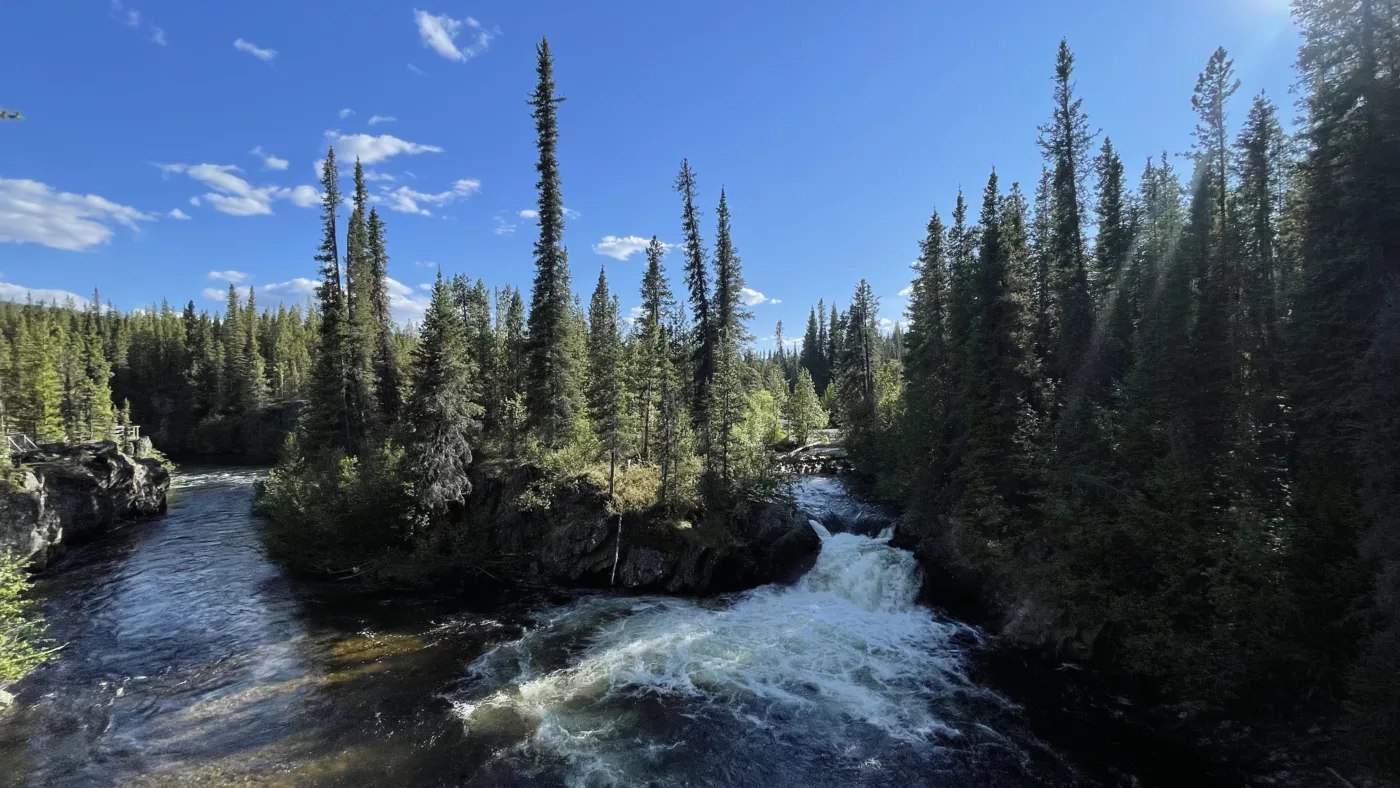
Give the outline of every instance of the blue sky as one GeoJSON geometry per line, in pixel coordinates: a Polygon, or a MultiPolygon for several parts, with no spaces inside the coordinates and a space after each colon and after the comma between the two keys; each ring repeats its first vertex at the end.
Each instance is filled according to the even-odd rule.
{"type": "MultiPolygon", "coordinates": [[[[261,302],[304,299],[320,231],[315,203],[316,164],[331,141],[344,161],[358,152],[379,179],[372,184],[386,222],[400,318],[413,318],[435,268],[529,288],[534,222],[533,128],[524,99],[534,83],[534,44],[548,34],[556,56],[564,197],[571,213],[566,232],[575,287],[587,293],[603,264],[625,308],[634,305],[644,260],[632,237],[679,241],[679,203],[670,186],[682,156],[698,171],[708,241],[721,184],[728,190],[736,239],[755,306],[754,333],[766,338],[779,318],[794,337],[817,298],[846,300],[860,277],[871,280],[887,318],[899,319],[918,241],[931,210],[950,211],[958,186],[977,196],[994,164],[1005,186],[1017,179],[1031,192],[1040,167],[1035,128],[1049,116],[1054,48],[1066,36],[1078,59],[1077,82],[1092,124],[1113,138],[1135,180],[1147,155],[1188,150],[1193,120],[1189,99],[1196,76],[1216,45],[1228,47],[1244,82],[1233,115],[1242,120],[1250,95],[1264,89],[1293,116],[1291,64],[1297,43],[1284,0],[913,2],[609,2],[285,2],[196,3],[165,0],[8,0],[0,4],[0,106],[25,112],[24,122],[0,124],[0,297],[54,289],[86,294],[96,287],[119,308],[191,300],[212,310],[229,279],[258,287],[261,302]]],[[[667,264],[679,291],[679,254],[667,264]]]]}

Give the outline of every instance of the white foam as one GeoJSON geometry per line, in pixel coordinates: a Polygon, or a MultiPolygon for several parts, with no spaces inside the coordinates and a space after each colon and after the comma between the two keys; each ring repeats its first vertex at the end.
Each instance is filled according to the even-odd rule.
{"type": "Polygon", "coordinates": [[[832,534],[823,524],[814,519],[809,519],[809,525],[819,537],[825,540],[831,538],[832,534]]]}
{"type": "Polygon", "coordinates": [[[817,565],[793,587],[768,586],[735,596],[727,605],[672,598],[588,597],[559,610],[519,640],[494,649],[470,665],[471,684],[454,708],[470,730],[525,727],[527,744],[566,760],[579,781],[615,782],[628,772],[627,761],[672,743],[652,741],[630,753],[622,742],[636,743],[637,730],[627,716],[641,698],[667,698],[710,711],[725,709],[746,729],[760,729],[799,717],[830,735],[832,747],[841,742],[846,725],[870,726],[895,739],[916,742],[962,735],[932,713],[933,698],[956,691],[973,691],[952,638],[963,626],[938,621],[930,611],[914,604],[921,578],[913,556],[881,540],[851,534],[825,535],[817,565]]]}

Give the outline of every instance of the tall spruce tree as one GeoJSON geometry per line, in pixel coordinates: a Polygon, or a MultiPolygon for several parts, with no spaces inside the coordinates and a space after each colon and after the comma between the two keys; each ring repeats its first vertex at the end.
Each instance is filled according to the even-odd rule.
{"type": "Polygon", "coordinates": [[[377,408],[381,419],[387,426],[395,423],[402,407],[403,380],[398,351],[394,338],[394,327],[389,294],[387,269],[388,261],[384,224],[375,207],[371,208],[368,221],[368,253],[370,264],[370,310],[372,314],[374,387],[377,397],[377,408]]]}
{"type": "Polygon", "coordinates": [[[357,156],[354,171],[354,191],[351,212],[347,223],[345,261],[345,296],[348,321],[346,342],[349,415],[353,445],[352,451],[358,452],[370,432],[376,427],[378,402],[374,389],[375,379],[374,360],[377,341],[377,322],[375,314],[374,293],[376,287],[368,224],[368,196],[362,164],[357,156]]]}
{"type": "Polygon", "coordinates": [[[323,237],[315,259],[321,266],[317,298],[319,302],[319,334],[310,387],[310,403],[305,421],[306,441],[313,450],[338,450],[349,453],[354,447],[352,425],[349,419],[348,343],[351,337],[339,263],[336,217],[340,196],[335,155],[332,147],[323,163],[321,180],[323,237]]]}
{"type": "Polygon", "coordinates": [[[699,224],[699,210],[696,206],[696,179],[687,159],[683,159],[674,187],[683,197],[684,270],[693,324],[693,334],[688,343],[692,350],[693,384],[693,415],[699,428],[702,450],[708,454],[709,435],[709,422],[706,412],[709,385],[715,370],[715,349],[718,333],[712,309],[707,255],[704,247],[699,224]]]}
{"type": "Polygon", "coordinates": [[[952,362],[947,333],[947,257],[944,246],[946,230],[936,211],[928,222],[910,289],[903,363],[905,407],[909,420],[906,430],[909,474],[908,489],[916,493],[915,500],[928,513],[936,513],[947,504],[937,497],[946,494],[949,468],[948,445],[951,439],[950,411],[953,393],[952,362]]]}
{"type": "Polygon", "coordinates": [[[628,409],[624,350],[618,322],[619,310],[617,299],[609,292],[604,269],[600,268],[598,281],[590,301],[588,343],[588,371],[587,382],[590,417],[599,443],[607,455],[609,464],[608,493],[611,499],[615,488],[615,476],[618,462],[625,452],[625,422],[628,409]]]}
{"type": "Polygon", "coordinates": [[[537,86],[527,103],[531,106],[537,135],[538,215],[539,237],[534,246],[536,272],[532,289],[528,325],[524,395],[528,422],[543,446],[554,449],[563,445],[579,412],[578,360],[569,351],[572,293],[566,253],[562,244],[564,217],[557,153],[557,107],[564,99],[555,93],[552,57],[547,39],[543,39],[537,48],[537,86]]]}

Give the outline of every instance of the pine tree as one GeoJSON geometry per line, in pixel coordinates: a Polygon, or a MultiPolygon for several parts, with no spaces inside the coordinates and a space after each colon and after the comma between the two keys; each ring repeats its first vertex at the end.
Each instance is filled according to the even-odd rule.
{"type": "Polygon", "coordinates": [[[461,506],[473,488],[468,473],[473,458],[472,443],[479,435],[481,408],[477,402],[478,390],[466,344],[466,333],[457,308],[439,271],[423,321],[420,341],[413,355],[413,388],[405,408],[405,421],[408,431],[406,465],[417,502],[429,515],[435,534],[440,538],[449,522],[454,509],[461,506]]]}
{"type": "Polygon", "coordinates": [[[715,287],[713,308],[711,318],[716,334],[716,342],[731,341],[741,345],[751,338],[746,329],[746,321],[753,317],[741,298],[744,287],[740,259],[732,240],[729,213],[725,191],[722,187],[717,213],[717,227],[715,245],[715,287]]]}
{"type": "Polygon", "coordinates": [[[345,294],[347,322],[346,354],[349,419],[354,453],[358,453],[368,434],[376,428],[378,399],[374,387],[375,380],[374,361],[378,335],[374,299],[377,286],[371,250],[367,215],[368,197],[362,164],[357,157],[354,172],[353,207],[347,223],[345,261],[345,294]]]}
{"type": "Polygon", "coordinates": [[[315,450],[337,449],[348,453],[354,449],[353,433],[349,413],[348,343],[350,339],[347,313],[341,281],[337,240],[336,213],[340,198],[334,150],[330,149],[323,164],[321,181],[323,238],[315,259],[321,266],[321,281],[317,294],[320,305],[319,340],[311,380],[310,405],[306,422],[307,444],[315,450]]]}
{"type": "Polygon", "coordinates": [[[536,127],[539,156],[536,168],[540,177],[537,185],[540,235],[534,246],[536,273],[532,289],[527,344],[524,394],[528,421],[543,446],[556,449],[565,442],[579,411],[577,359],[568,352],[571,297],[572,293],[566,253],[562,246],[564,215],[557,157],[557,105],[565,99],[556,96],[553,75],[553,62],[547,39],[543,39],[537,49],[538,84],[529,101],[536,127]]]}

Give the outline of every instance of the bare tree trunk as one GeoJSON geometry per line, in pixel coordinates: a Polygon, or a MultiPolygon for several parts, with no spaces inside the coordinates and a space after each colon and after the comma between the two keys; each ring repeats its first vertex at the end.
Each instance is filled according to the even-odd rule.
{"type": "Polygon", "coordinates": [[[622,536],[623,516],[619,513],[616,539],[614,561],[610,581],[610,586],[615,585],[616,571],[619,561],[622,536]]]}

